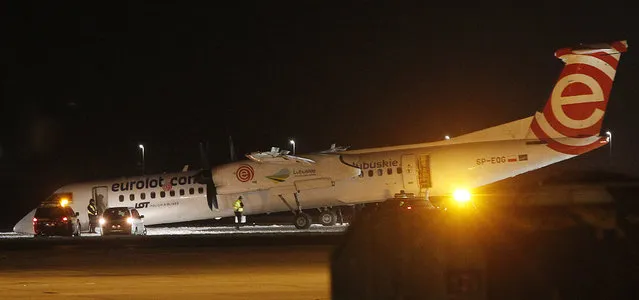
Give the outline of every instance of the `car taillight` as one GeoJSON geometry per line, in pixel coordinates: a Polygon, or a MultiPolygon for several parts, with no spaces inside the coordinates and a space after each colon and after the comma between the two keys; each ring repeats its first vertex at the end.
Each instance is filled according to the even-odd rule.
{"type": "Polygon", "coordinates": [[[37,222],[38,220],[38,219],[34,217],[33,220],[33,222],[37,222]]]}
{"type": "Polygon", "coordinates": [[[63,217],[62,220],[64,222],[68,221],[68,218],[67,217],[63,217]]]}

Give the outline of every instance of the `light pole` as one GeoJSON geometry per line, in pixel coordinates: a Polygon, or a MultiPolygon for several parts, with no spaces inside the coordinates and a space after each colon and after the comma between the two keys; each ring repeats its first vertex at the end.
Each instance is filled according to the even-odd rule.
{"type": "Polygon", "coordinates": [[[612,135],[611,131],[606,131],[606,135],[608,136],[609,150],[609,155],[610,163],[612,163],[612,135]]]}
{"type": "Polygon", "coordinates": [[[143,176],[145,173],[145,149],[144,145],[140,144],[138,145],[142,152],[142,166],[143,176]]]}
{"type": "Polygon", "coordinates": [[[293,148],[292,147],[293,151],[293,155],[295,155],[295,151],[296,147],[295,141],[292,139],[289,141],[293,148]]]}

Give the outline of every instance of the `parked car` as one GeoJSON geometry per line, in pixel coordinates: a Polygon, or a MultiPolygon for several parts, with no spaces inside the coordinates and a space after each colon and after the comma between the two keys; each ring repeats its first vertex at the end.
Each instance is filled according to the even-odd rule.
{"type": "Polygon", "coordinates": [[[147,231],[142,220],[144,216],[139,214],[136,208],[128,207],[111,207],[104,210],[99,221],[102,235],[112,235],[116,234],[131,235],[146,235],[147,231]]]}
{"type": "Polygon", "coordinates": [[[33,220],[34,237],[49,236],[80,236],[81,232],[81,227],[80,222],[78,219],[79,213],[73,211],[71,207],[58,204],[43,204],[36,208],[33,220]]]}

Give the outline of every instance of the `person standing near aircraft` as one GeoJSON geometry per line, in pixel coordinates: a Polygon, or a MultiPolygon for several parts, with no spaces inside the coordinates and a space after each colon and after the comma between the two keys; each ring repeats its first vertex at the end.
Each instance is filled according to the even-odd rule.
{"type": "Polygon", "coordinates": [[[241,194],[235,202],[234,201],[233,207],[235,218],[236,229],[238,229],[239,231],[240,224],[242,220],[243,210],[244,205],[242,201],[242,197],[241,194]]]}
{"type": "Polygon", "coordinates": [[[87,207],[88,214],[89,220],[89,233],[96,233],[95,229],[97,221],[98,216],[98,212],[96,206],[95,199],[91,198],[87,207]]]}

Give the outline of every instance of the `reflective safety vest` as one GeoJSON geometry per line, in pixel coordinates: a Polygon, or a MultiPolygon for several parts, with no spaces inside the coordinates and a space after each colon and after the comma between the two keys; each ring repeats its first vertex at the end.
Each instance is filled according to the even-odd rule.
{"type": "Polygon", "coordinates": [[[233,206],[234,212],[243,212],[243,204],[241,200],[239,199],[238,199],[234,202],[233,206]]]}
{"type": "Polygon", "coordinates": [[[95,204],[90,204],[87,206],[88,214],[91,215],[96,216],[98,215],[97,210],[95,204]]]}

